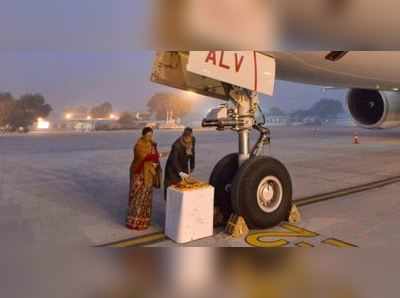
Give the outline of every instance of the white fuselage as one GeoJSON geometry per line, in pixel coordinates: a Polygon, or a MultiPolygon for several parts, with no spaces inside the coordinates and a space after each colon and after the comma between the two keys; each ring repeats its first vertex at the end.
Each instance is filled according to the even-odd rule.
{"type": "Polygon", "coordinates": [[[329,51],[307,51],[303,52],[263,52],[266,54],[275,58],[277,63],[277,79],[329,87],[350,88],[376,89],[390,91],[396,91],[400,90],[400,51],[351,51],[341,59],[335,62],[324,59],[329,51]]]}

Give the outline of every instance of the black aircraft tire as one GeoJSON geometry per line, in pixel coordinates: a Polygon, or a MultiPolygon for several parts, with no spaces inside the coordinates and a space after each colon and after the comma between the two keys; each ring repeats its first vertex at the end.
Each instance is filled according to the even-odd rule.
{"type": "Polygon", "coordinates": [[[290,176],[285,166],[280,162],[273,158],[260,156],[252,158],[245,162],[240,168],[233,182],[232,186],[231,195],[232,207],[236,214],[243,216],[250,228],[256,229],[263,229],[275,226],[282,222],[287,220],[292,206],[292,185],[290,176]],[[259,204],[259,197],[261,199],[259,204]]]}
{"type": "Polygon", "coordinates": [[[233,153],[226,156],[219,161],[214,168],[210,177],[209,183],[213,186],[215,190],[214,199],[214,205],[219,208],[223,215],[224,221],[225,223],[233,211],[231,201],[231,186],[235,176],[239,169],[238,162],[238,153],[233,153]]]}

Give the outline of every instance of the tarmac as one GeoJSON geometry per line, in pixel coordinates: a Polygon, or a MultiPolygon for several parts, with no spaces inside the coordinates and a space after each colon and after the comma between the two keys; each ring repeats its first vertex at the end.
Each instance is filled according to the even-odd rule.
{"type": "MultiPolygon", "coordinates": [[[[400,208],[399,192],[400,188],[400,130],[372,131],[350,128],[322,128],[318,131],[305,127],[272,127],[272,145],[263,152],[278,158],[285,163],[291,174],[294,187],[294,197],[302,215],[302,221],[296,225],[285,223],[272,229],[255,231],[236,240],[216,228],[214,236],[182,245],[191,248],[181,249],[162,233],[165,205],[160,191],[155,191],[152,228],[140,233],[127,230],[124,225],[128,198],[128,171],[132,156],[132,148],[139,132],[115,132],[12,135],[0,137],[0,289],[4,297],[131,297],[135,295],[157,297],[277,297],[397,297],[400,235],[397,231],[400,208]],[[255,247],[261,249],[213,249],[216,247],[255,247]],[[353,134],[359,135],[359,144],[353,144],[353,134]],[[265,249],[276,247],[297,247],[294,249],[265,249]]],[[[215,163],[236,148],[236,135],[231,132],[198,131],[197,136],[197,164],[194,176],[206,181],[215,163]]],[[[162,131],[155,135],[162,152],[166,152],[180,132],[162,131]]]]}
{"type": "MultiPolygon", "coordinates": [[[[0,136],[0,232],[6,243],[28,242],[30,247],[39,249],[49,245],[86,247],[97,246],[178,246],[162,234],[165,204],[160,191],[155,191],[153,214],[153,227],[145,232],[135,232],[125,229],[124,224],[127,205],[128,171],[132,156],[132,147],[139,132],[100,132],[83,134],[76,133],[62,134],[37,133],[30,135],[0,136]]],[[[292,177],[295,200],[379,181],[400,175],[400,130],[364,130],[357,128],[323,127],[316,129],[309,127],[273,127],[272,132],[272,143],[263,153],[278,158],[287,166],[292,177]],[[358,134],[360,144],[353,144],[353,134],[358,134]]],[[[295,225],[284,224],[271,230],[253,231],[246,237],[234,239],[217,229],[213,237],[192,242],[184,246],[228,247],[234,246],[270,247],[283,246],[317,247],[397,247],[400,243],[400,234],[396,232],[400,206],[399,192],[400,183],[395,181],[387,185],[379,186],[361,192],[340,194],[331,199],[300,207],[302,221],[295,225]]],[[[207,181],[212,168],[221,157],[234,151],[237,146],[236,134],[229,131],[223,132],[197,131],[196,135],[198,144],[195,177],[207,181]]],[[[155,134],[161,150],[166,152],[180,132],[160,131],[155,134]]]]}

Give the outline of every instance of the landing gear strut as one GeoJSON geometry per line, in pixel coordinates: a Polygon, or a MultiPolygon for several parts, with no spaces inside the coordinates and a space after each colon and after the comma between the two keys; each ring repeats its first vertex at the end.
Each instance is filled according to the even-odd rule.
{"type": "Polygon", "coordinates": [[[270,130],[264,126],[265,121],[260,123],[256,121],[256,112],[260,109],[257,95],[251,91],[231,86],[230,93],[231,104],[224,105],[212,110],[203,121],[203,127],[215,127],[219,130],[230,129],[238,133],[238,153],[229,154],[218,162],[213,171],[210,178],[210,183],[215,189],[215,203],[222,213],[225,221],[229,218],[229,215],[233,212],[244,217],[250,228],[266,228],[274,226],[283,221],[287,220],[292,206],[292,185],[290,176],[285,166],[275,158],[261,156],[263,147],[270,143],[270,130]],[[253,128],[260,133],[260,137],[252,149],[250,149],[250,133],[253,128]]]}

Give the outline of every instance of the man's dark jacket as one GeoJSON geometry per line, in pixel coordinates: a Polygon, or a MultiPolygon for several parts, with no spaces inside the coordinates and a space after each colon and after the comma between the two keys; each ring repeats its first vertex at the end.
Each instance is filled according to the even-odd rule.
{"type": "Polygon", "coordinates": [[[192,155],[190,156],[186,154],[186,150],[185,146],[181,143],[181,137],[176,140],[172,146],[166,165],[165,172],[164,186],[165,190],[165,198],[166,196],[166,191],[168,187],[181,181],[181,177],[179,175],[180,172],[189,173],[188,167],[190,166],[190,170],[193,171],[195,167],[195,146],[196,140],[193,136],[193,144],[192,155]]]}

